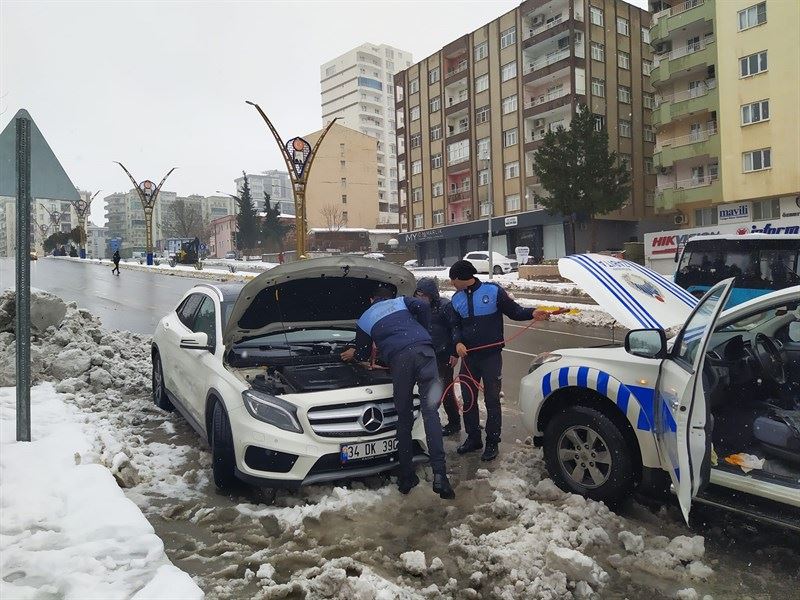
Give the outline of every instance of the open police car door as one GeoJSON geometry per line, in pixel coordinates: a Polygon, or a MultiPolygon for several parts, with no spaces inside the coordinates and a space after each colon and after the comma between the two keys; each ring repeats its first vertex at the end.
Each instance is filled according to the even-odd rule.
{"type": "Polygon", "coordinates": [[[726,304],[733,282],[732,278],[717,284],[710,289],[697,305],[677,337],[669,355],[662,363],[655,395],[655,434],[662,465],[668,468],[684,517],[687,521],[692,499],[707,480],[710,472],[711,428],[703,384],[703,369],[708,343],[718,317],[726,304]]]}

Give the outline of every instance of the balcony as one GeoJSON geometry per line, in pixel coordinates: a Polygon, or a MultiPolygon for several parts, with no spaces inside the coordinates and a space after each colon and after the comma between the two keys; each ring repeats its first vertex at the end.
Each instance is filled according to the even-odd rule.
{"type": "Polygon", "coordinates": [[[452,188],[448,191],[447,198],[449,204],[456,203],[466,201],[471,201],[472,197],[472,192],[471,188],[467,187],[460,187],[456,188],[452,188]]]}
{"type": "Polygon", "coordinates": [[[706,176],[706,177],[675,182],[671,187],[658,189],[655,198],[655,208],[659,211],[670,211],[680,204],[708,201],[717,202],[721,200],[721,183],[719,179],[706,176]]]}
{"type": "Polygon", "coordinates": [[[536,96],[524,104],[525,111],[538,108],[538,110],[531,110],[531,114],[547,111],[567,103],[572,92],[570,86],[566,86],[559,90],[548,92],[544,94],[536,96]],[[554,101],[567,97],[568,100],[560,103],[554,101]]]}
{"type": "Polygon", "coordinates": [[[451,68],[447,69],[445,76],[448,79],[463,72],[467,70],[468,64],[468,60],[464,59],[451,68]]]}
{"type": "Polygon", "coordinates": [[[547,54],[525,65],[524,74],[526,75],[530,74],[568,58],[571,56],[571,48],[567,47],[547,54]]]}
{"type": "Polygon", "coordinates": [[[667,39],[672,31],[682,28],[701,20],[712,21],[714,13],[714,3],[701,0],[688,0],[663,11],[654,14],[652,18],[652,24],[650,31],[652,44],[667,39]]]}
{"type": "MultiPolygon", "coordinates": [[[[469,161],[470,157],[469,150],[465,151],[448,153],[448,157],[447,162],[448,166],[464,163],[469,161]]],[[[466,166],[469,167],[468,163],[466,166]]]]}
{"type": "Polygon", "coordinates": [[[662,125],[685,115],[705,110],[714,110],[718,105],[718,96],[715,79],[708,79],[700,86],[672,94],[659,97],[657,108],[652,111],[651,120],[653,125],[662,125]]]}
{"type": "Polygon", "coordinates": [[[654,165],[658,168],[672,166],[675,162],[705,155],[719,157],[721,151],[720,140],[715,122],[710,122],[705,129],[686,135],[660,142],[661,146],[654,154],[654,165]]]}
{"type": "Polygon", "coordinates": [[[654,67],[651,72],[651,83],[655,86],[665,83],[678,74],[682,74],[688,70],[716,63],[716,48],[713,36],[709,36],[705,40],[673,50],[672,52],[654,57],[654,67]]]}

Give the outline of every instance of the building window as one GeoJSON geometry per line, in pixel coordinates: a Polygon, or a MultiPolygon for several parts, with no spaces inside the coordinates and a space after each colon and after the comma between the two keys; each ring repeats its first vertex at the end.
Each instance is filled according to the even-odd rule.
{"type": "Polygon", "coordinates": [[[605,57],[604,45],[600,43],[595,42],[591,42],[591,58],[604,63],[605,57]]]}
{"type": "Polygon", "coordinates": [[[603,115],[599,115],[595,114],[594,116],[595,120],[595,130],[597,131],[601,131],[606,128],[605,127],[605,116],[603,115]]]}
{"type": "Polygon", "coordinates": [[[486,217],[490,215],[491,213],[491,205],[487,202],[482,202],[480,205],[480,216],[482,217],[486,217]]]}
{"type": "Polygon", "coordinates": [[[444,187],[442,182],[435,182],[432,186],[432,193],[433,197],[438,197],[443,195],[443,193],[444,187]]]}
{"type": "Polygon", "coordinates": [[[421,187],[417,187],[412,189],[412,202],[416,203],[417,202],[421,202],[423,197],[422,189],[421,187]]]}
{"type": "Polygon", "coordinates": [[[767,148],[743,153],[743,172],[749,172],[763,170],[771,168],[771,148],[767,148]]]}
{"type": "Polygon", "coordinates": [[[696,209],[695,212],[695,226],[701,227],[717,225],[718,221],[718,212],[717,207],[708,207],[710,208],[696,209]]]}
{"type": "Polygon", "coordinates": [[[411,174],[413,175],[420,174],[422,171],[422,161],[420,160],[416,160],[411,162],[411,174]]]}
{"type": "Polygon", "coordinates": [[[503,114],[508,114],[517,110],[518,105],[517,100],[517,95],[515,94],[502,99],[502,110],[503,114]]]}
{"type": "Polygon", "coordinates": [[[520,210],[520,198],[519,194],[505,196],[506,212],[512,212],[520,210]]]}
{"type": "Polygon", "coordinates": [[[340,168],[344,169],[345,167],[346,169],[346,162],[345,160],[341,160],[340,163],[340,168]]]}
{"type": "Polygon", "coordinates": [[[416,78],[409,82],[409,95],[412,95],[419,92],[419,80],[420,79],[416,78]]]}
{"type": "Polygon", "coordinates": [[[433,84],[440,80],[440,69],[438,66],[429,70],[429,84],[433,84]]]}
{"type": "Polygon", "coordinates": [[[739,32],[765,23],[767,19],[766,2],[765,1],[738,12],[739,32]]]}
{"type": "Polygon", "coordinates": [[[421,214],[415,214],[414,217],[414,229],[421,229],[423,226],[423,215],[421,214]]]}
{"type": "Polygon", "coordinates": [[[627,104],[631,104],[631,88],[626,86],[618,85],[618,98],[619,102],[627,104]]]}
{"type": "Polygon", "coordinates": [[[488,122],[490,114],[490,110],[489,106],[484,106],[476,109],[476,115],[475,119],[476,125],[488,122]]]}
{"type": "Polygon", "coordinates": [[[753,221],[772,219],[777,219],[781,218],[780,202],[780,198],[768,199],[770,200],[754,201],[752,204],[753,221]]]}
{"type": "Polygon", "coordinates": [[[516,77],[517,73],[517,64],[515,60],[511,62],[506,64],[501,67],[501,81],[505,82],[516,77]]]}
{"type": "Polygon", "coordinates": [[[642,62],[642,69],[643,75],[648,76],[650,76],[652,71],[653,65],[652,61],[645,59],[642,62]]]}
{"type": "Polygon", "coordinates": [[[618,155],[620,164],[625,166],[625,168],[629,171],[631,170],[632,160],[632,156],[629,154],[621,153],[618,155]]]}
{"type": "Polygon", "coordinates": [[[504,147],[509,147],[517,145],[518,141],[518,128],[513,128],[503,132],[504,147]]]}
{"type": "Polygon", "coordinates": [[[430,128],[430,141],[434,141],[442,138],[442,125],[436,125],[430,128]]]}
{"type": "Polygon", "coordinates": [[[631,122],[626,120],[619,120],[619,135],[622,137],[630,138],[632,134],[631,131],[631,122]]]}
{"type": "Polygon", "coordinates": [[[591,6],[590,9],[590,19],[591,23],[600,26],[604,26],[604,21],[603,10],[597,7],[591,6]]]}
{"type": "Polygon", "coordinates": [[[655,142],[656,136],[654,127],[651,125],[644,125],[643,130],[643,137],[646,142],[655,142]]]}
{"type": "Polygon", "coordinates": [[[483,138],[476,141],[476,154],[478,160],[488,160],[490,153],[490,142],[489,138],[483,138]]]}
{"type": "Polygon", "coordinates": [[[410,120],[413,121],[418,120],[420,117],[420,108],[419,106],[415,106],[410,108],[410,120]]]}
{"type": "Polygon", "coordinates": [[[769,120],[769,100],[763,100],[757,102],[748,104],[741,106],[741,117],[742,125],[747,125],[767,120],[769,120]]]}
{"type": "Polygon", "coordinates": [[[340,179],[341,188],[342,187],[346,187],[347,183],[346,177],[344,177],[340,179]]]}
{"type": "Polygon", "coordinates": [[[592,95],[599,98],[605,97],[605,84],[603,79],[599,78],[592,78],[591,83],[591,87],[592,95]]]}
{"type": "Polygon", "coordinates": [[[646,174],[653,174],[654,172],[654,165],[653,158],[651,157],[645,157],[643,160],[644,166],[644,170],[646,174]]]}
{"type": "Polygon", "coordinates": [[[621,17],[617,17],[617,30],[618,34],[624,35],[626,36],[630,36],[630,25],[628,20],[621,17]]]}
{"type": "Polygon", "coordinates": [[[342,204],[346,204],[347,202],[347,196],[348,195],[345,194],[341,195],[341,200],[342,204]]]}
{"type": "Polygon", "coordinates": [[[518,160],[513,162],[507,163],[504,166],[505,179],[511,179],[518,178],[520,173],[519,164],[518,160]]]}
{"type": "Polygon", "coordinates": [[[516,29],[514,25],[512,27],[502,32],[501,31],[500,44],[500,48],[502,49],[512,45],[516,42],[516,29]]]}
{"type": "Polygon", "coordinates": [[[415,134],[410,135],[410,147],[412,148],[416,148],[421,146],[421,136],[420,132],[415,134]]]}
{"type": "Polygon", "coordinates": [[[475,46],[474,51],[474,57],[475,63],[488,57],[488,42],[481,42],[475,46]]]}
{"type": "Polygon", "coordinates": [[[618,66],[623,69],[630,70],[630,54],[623,51],[618,51],[618,66]]]}
{"type": "Polygon", "coordinates": [[[437,96],[437,97],[431,99],[430,102],[430,113],[434,113],[439,111],[441,106],[441,98],[437,96]]]}
{"type": "Polygon", "coordinates": [[[651,40],[650,35],[649,29],[644,27],[641,27],[641,35],[642,41],[643,43],[647,43],[649,44],[651,40]]]}
{"type": "Polygon", "coordinates": [[[490,177],[488,169],[483,169],[478,171],[478,185],[481,186],[488,185],[490,177]]]}
{"type": "Polygon", "coordinates": [[[749,77],[767,70],[767,50],[740,58],[740,73],[741,77],[749,77]]]}
{"type": "Polygon", "coordinates": [[[653,93],[643,92],[643,107],[650,109],[655,109],[655,101],[653,93]]]}
{"type": "Polygon", "coordinates": [[[442,167],[442,153],[438,153],[431,156],[431,167],[434,168],[438,168],[442,167]]]}
{"type": "Polygon", "coordinates": [[[488,74],[484,74],[476,77],[475,80],[475,94],[486,90],[489,86],[489,78],[488,74]]]}
{"type": "Polygon", "coordinates": [[[433,212],[433,221],[434,225],[440,225],[444,224],[444,212],[441,210],[433,212]]]}

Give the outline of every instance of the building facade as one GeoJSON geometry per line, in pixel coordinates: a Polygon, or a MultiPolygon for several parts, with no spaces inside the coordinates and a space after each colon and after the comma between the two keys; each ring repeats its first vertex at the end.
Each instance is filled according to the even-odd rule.
{"type": "MultiPolygon", "coordinates": [[[[70,202],[45,199],[34,199],[31,206],[31,238],[32,250],[37,251],[40,255],[44,253],[43,243],[46,238],[57,232],[68,233],[79,224],[77,214],[70,202]]],[[[16,198],[6,197],[0,197],[0,256],[15,256],[16,240],[16,198]]]]}
{"type": "Polygon", "coordinates": [[[410,53],[389,46],[366,43],[320,66],[322,125],[326,125],[334,118],[338,118],[340,124],[375,138],[377,142],[378,219],[380,224],[396,224],[398,220],[398,196],[396,176],[397,164],[397,151],[395,138],[394,95],[394,75],[401,70],[410,67],[413,59],[410,53]]]}
{"type": "MultiPolygon", "coordinates": [[[[272,205],[280,204],[281,215],[294,215],[295,211],[291,183],[287,171],[269,170],[259,174],[247,174],[248,184],[249,184],[254,205],[257,211],[265,211],[265,192],[269,194],[272,205]]],[[[234,180],[237,195],[239,194],[244,182],[244,177],[239,177],[234,180]]]]}
{"type": "Polygon", "coordinates": [[[90,222],[87,224],[86,253],[87,258],[98,259],[108,258],[108,235],[109,231],[107,227],[100,227],[90,222]]]}
{"type": "Polygon", "coordinates": [[[657,107],[652,116],[658,132],[654,161],[659,173],[656,210],[672,216],[675,226],[704,227],[728,223],[768,222],[786,217],[800,193],[800,79],[798,75],[800,3],[771,0],[756,2],[749,0],[700,0],[682,1],[669,0],[652,2],[653,19],[651,38],[655,52],[652,79],[657,92],[657,107]]]}
{"type": "MultiPolygon", "coordinates": [[[[516,246],[529,246],[532,257],[550,258],[562,255],[574,245],[565,237],[564,217],[549,215],[536,204],[535,197],[544,193],[532,173],[533,157],[548,130],[568,126],[580,105],[590,106],[599,126],[607,128],[610,147],[631,165],[632,197],[623,209],[601,217],[597,241],[604,247],[619,248],[623,242],[640,236],[640,223],[652,217],[655,180],[651,165],[655,135],[650,123],[653,101],[650,75],[649,14],[620,0],[527,0],[517,8],[453,42],[395,77],[398,165],[401,242],[417,244],[420,259],[427,264],[447,264],[469,251],[487,248],[488,217],[493,216],[493,250],[510,255],[516,246]]],[[[574,246],[581,251],[588,242],[588,234],[579,228],[574,246]]]]}
{"type": "Polygon", "coordinates": [[[237,219],[236,215],[229,215],[213,219],[210,224],[210,234],[208,247],[209,251],[209,256],[216,258],[224,258],[227,252],[236,251],[236,243],[237,219]]]}
{"type": "MultiPolygon", "coordinates": [[[[120,254],[124,257],[129,257],[132,251],[146,251],[146,235],[144,211],[138,193],[134,188],[125,193],[114,193],[104,198],[106,223],[109,239],[120,238],[121,242],[120,254]]],[[[177,193],[161,190],[154,208],[153,219],[153,236],[154,248],[156,241],[165,237],[162,231],[162,212],[165,206],[169,206],[174,203],[177,198],[177,193]]]]}
{"type": "MultiPolygon", "coordinates": [[[[317,152],[310,174],[306,199],[306,215],[308,228],[340,229],[344,227],[374,229],[378,221],[379,207],[375,200],[378,196],[376,138],[341,125],[337,122],[328,133],[317,152]]],[[[313,146],[323,131],[318,131],[303,137],[313,146]]]]}

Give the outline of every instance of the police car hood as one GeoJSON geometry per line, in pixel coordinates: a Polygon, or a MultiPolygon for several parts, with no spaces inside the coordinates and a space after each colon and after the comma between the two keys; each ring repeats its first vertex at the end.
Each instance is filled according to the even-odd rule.
{"type": "Polygon", "coordinates": [[[599,306],[624,326],[630,329],[667,329],[684,323],[698,302],[696,298],[659,273],[635,263],[599,254],[583,254],[568,256],[560,259],[558,265],[561,276],[574,282],[596,301],[599,306]]]}
{"type": "Polygon", "coordinates": [[[340,327],[353,327],[355,322],[370,305],[369,300],[379,283],[396,291],[397,295],[412,295],[416,285],[414,276],[404,267],[373,259],[345,255],[305,260],[281,265],[262,273],[244,286],[234,304],[223,331],[223,342],[227,348],[240,341],[269,333],[290,329],[325,326],[340,327]]]}

